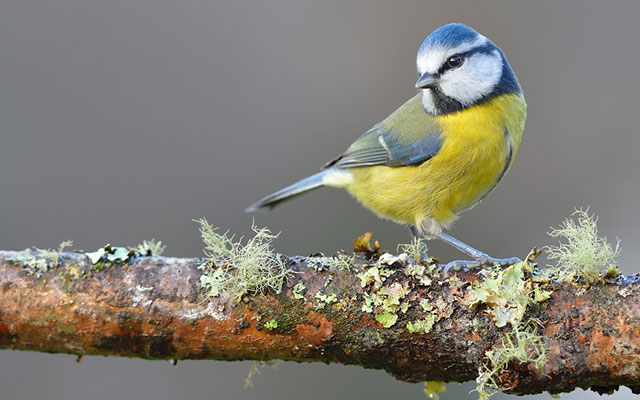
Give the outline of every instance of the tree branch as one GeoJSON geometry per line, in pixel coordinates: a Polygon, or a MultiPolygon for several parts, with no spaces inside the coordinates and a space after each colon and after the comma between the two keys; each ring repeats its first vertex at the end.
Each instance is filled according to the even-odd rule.
{"type": "MultiPolygon", "coordinates": [[[[402,306],[395,314],[398,320],[389,321],[375,312],[364,312],[374,283],[361,287],[362,260],[350,271],[338,268],[310,267],[307,258],[297,257],[286,258],[287,266],[296,272],[279,294],[271,292],[244,296],[238,303],[232,293],[209,299],[200,284],[202,258],[136,257],[125,263],[92,264],[84,253],[62,253],[60,265],[35,275],[17,261],[21,253],[0,250],[0,348],[5,348],[60,353],[122,356],[152,359],[285,360],[335,362],[385,370],[398,379],[411,382],[434,380],[462,382],[475,379],[487,363],[486,352],[504,345],[505,335],[512,331],[509,325],[499,328],[484,304],[472,304],[469,298],[469,286],[479,278],[476,272],[432,271],[428,282],[406,273],[396,273],[399,264],[392,264],[382,290],[392,299],[395,290],[403,289],[402,306]],[[409,332],[408,323],[430,320],[434,325],[425,327],[409,332]],[[421,307],[420,301],[427,299],[429,306],[421,307]]],[[[516,394],[570,391],[577,387],[606,391],[624,384],[636,392],[640,389],[640,277],[635,274],[582,288],[566,283],[549,282],[545,289],[554,291],[548,300],[528,309],[525,320],[537,322],[548,360],[540,370],[532,363],[513,361],[493,379],[502,389],[516,394]]]]}

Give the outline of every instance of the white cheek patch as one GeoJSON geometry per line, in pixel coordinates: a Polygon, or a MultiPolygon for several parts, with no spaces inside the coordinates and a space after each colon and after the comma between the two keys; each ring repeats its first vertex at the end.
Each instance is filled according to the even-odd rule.
{"type": "Polygon", "coordinates": [[[439,114],[439,110],[437,110],[433,97],[431,90],[423,90],[422,93],[422,104],[425,110],[429,113],[433,115],[437,115],[439,114]]]}
{"type": "Polygon", "coordinates": [[[480,35],[472,41],[465,42],[460,45],[455,47],[433,48],[429,48],[425,49],[418,54],[417,61],[417,69],[420,74],[427,72],[432,73],[436,73],[449,57],[455,54],[465,53],[466,52],[477,47],[480,47],[486,44],[488,40],[485,36],[480,35]]]}
{"type": "Polygon", "coordinates": [[[501,57],[496,49],[490,54],[479,53],[469,57],[461,67],[448,71],[442,75],[439,86],[445,95],[454,99],[465,105],[470,105],[483,97],[489,94],[500,80],[503,66],[501,57]]]}

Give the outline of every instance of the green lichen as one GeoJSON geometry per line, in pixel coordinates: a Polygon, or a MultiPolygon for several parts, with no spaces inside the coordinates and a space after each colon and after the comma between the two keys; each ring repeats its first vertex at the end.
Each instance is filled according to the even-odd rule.
{"type": "Polygon", "coordinates": [[[21,265],[26,269],[29,274],[34,274],[38,276],[43,273],[60,265],[60,258],[64,249],[73,245],[73,240],[67,240],[60,243],[57,249],[44,249],[33,247],[25,250],[19,253],[14,257],[8,260],[21,265]]]}
{"type": "Polygon", "coordinates": [[[401,300],[409,293],[408,289],[399,283],[395,282],[389,286],[385,286],[376,291],[374,285],[374,290],[369,294],[363,294],[364,303],[361,311],[375,314],[375,319],[382,324],[383,328],[388,328],[392,326],[397,322],[398,317],[397,312],[407,313],[409,304],[401,300]]]}
{"type": "Polygon", "coordinates": [[[534,280],[529,278],[525,274],[530,267],[528,263],[521,262],[499,271],[494,278],[489,278],[472,282],[469,291],[472,299],[470,305],[474,307],[484,303],[488,307],[487,312],[493,316],[497,327],[503,327],[507,325],[516,326],[520,324],[529,306],[547,300],[552,292],[542,290],[534,280]]]}
{"type": "Polygon", "coordinates": [[[319,292],[315,294],[316,303],[314,305],[314,310],[320,310],[325,308],[325,306],[335,303],[338,301],[336,294],[326,295],[322,293],[319,292]]]}
{"type": "Polygon", "coordinates": [[[349,255],[339,252],[335,256],[331,257],[319,256],[321,257],[306,257],[307,265],[310,268],[316,269],[325,268],[344,270],[348,272],[351,272],[356,259],[354,255],[349,255]]]}
{"type": "Polygon", "coordinates": [[[536,368],[541,369],[547,361],[544,345],[543,338],[537,331],[537,326],[533,323],[528,325],[524,318],[527,310],[539,303],[547,301],[551,295],[551,291],[544,290],[543,285],[547,280],[534,277],[532,263],[539,253],[535,248],[525,260],[503,270],[491,269],[482,272],[490,277],[480,281],[474,281],[469,289],[471,300],[470,306],[486,305],[488,314],[492,315],[498,328],[510,324],[512,332],[505,334],[502,344],[484,354],[490,364],[480,367],[477,382],[477,390],[481,400],[485,400],[501,390],[495,378],[507,368],[510,362],[516,360],[522,363],[533,363],[536,368]]]}
{"type": "Polygon", "coordinates": [[[499,392],[499,384],[496,379],[508,366],[513,361],[517,361],[521,363],[532,363],[538,370],[542,369],[547,362],[546,354],[542,337],[537,332],[536,326],[532,325],[525,328],[515,326],[512,331],[504,336],[502,345],[497,347],[493,350],[487,351],[485,355],[490,364],[480,367],[479,371],[479,375],[476,381],[480,400],[486,400],[495,394],[499,392]]]}
{"type": "Polygon", "coordinates": [[[383,282],[394,272],[389,269],[381,268],[377,266],[373,266],[365,265],[362,273],[355,275],[360,279],[361,287],[365,287],[371,283],[373,283],[375,289],[379,289],[383,286],[383,282]]]}
{"type": "Polygon", "coordinates": [[[306,287],[303,282],[298,282],[293,288],[293,295],[294,299],[300,299],[304,300],[305,299],[304,295],[303,295],[306,290],[306,287]]]}
{"type": "Polygon", "coordinates": [[[414,277],[418,280],[420,285],[429,286],[432,282],[432,280],[427,272],[431,272],[436,267],[432,265],[427,266],[420,264],[409,264],[404,268],[405,275],[410,277],[414,277]]]}
{"type": "Polygon", "coordinates": [[[280,294],[285,281],[294,272],[287,268],[281,256],[273,251],[271,242],[279,236],[274,235],[266,228],[257,228],[254,224],[251,229],[255,232],[255,236],[243,243],[241,238],[236,242],[233,235],[229,236],[228,232],[221,234],[203,218],[197,221],[200,225],[200,234],[205,245],[204,254],[213,259],[204,263],[199,267],[205,272],[201,277],[201,284],[208,292],[209,296],[216,297],[224,293],[231,293],[238,301],[247,293],[262,293],[270,290],[280,294]]]}
{"type": "Polygon", "coordinates": [[[599,237],[597,223],[597,217],[588,213],[588,210],[579,209],[574,211],[570,218],[565,219],[558,228],[554,228],[548,233],[551,237],[564,239],[565,242],[560,241],[557,246],[546,246],[544,249],[549,259],[557,260],[557,264],[549,269],[550,276],[562,281],[573,281],[582,277],[589,284],[593,283],[598,281],[601,268],[608,270],[616,267],[616,259],[620,252],[620,241],[616,240],[615,248],[608,242],[606,237],[599,237]]]}
{"type": "Polygon", "coordinates": [[[271,319],[271,320],[264,324],[264,327],[270,330],[273,330],[277,328],[278,327],[278,323],[275,319],[271,319]]]}
{"type": "Polygon", "coordinates": [[[433,311],[433,307],[428,299],[421,299],[419,304],[424,311],[428,313],[428,314],[425,318],[413,321],[409,321],[406,326],[408,331],[411,333],[425,334],[430,332],[433,326],[436,321],[437,315],[431,311],[433,311]]]}
{"type": "Polygon", "coordinates": [[[376,321],[378,321],[384,328],[388,328],[394,325],[396,322],[398,318],[397,314],[396,314],[389,312],[381,312],[383,313],[376,314],[375,317],[376,321]]]}
{"type": "MultiPolygon", "coordinates": [[[[364,265],[361,273],[357,274],[362,287],[367,289],[363,295],[362,311],[374,314],[375,319],[385,328],[389,328],[397,323],[400,313],[406,314],[411,304],[405,298],[410,292],[410,283],[404,279],[400,282],[396,281],[394,274],[402,274],[414,278],[412,285],[428,286],[432,282],[428,272],[432,271],[435,267],[416,264],[414,259],[406,253],[395,256],[389,253],[384,253],[378,259],[375,265],[364,265]]],[[[411,321],[406,328],[417,332],[429,332],[435,320],[435,316],[428,315],[424,320],[411,321]]]]}
{"type": "Polygon", "coordinates": [[[162,241],[156,241],[153,239],[149,241],[145,240],[140,244],[132,248],[126,247],[112,246],[108,244],[100,248],[93,252],[89,252],[85,253],[96,270],[100,271],[105,268],[105,263],[118,264],[129,262],[138,257],[156,256],[162,254],[166,246],[162,245],[162,241]]]}
{"type": "Polygon", "coordinates": [[[154,239],[148,240],[150,241],[145,240],[133,249],[141,256],[146,256],[150,257],[163,255],[162,254],[166,248],[161,241],[157,241],[154,239]]]}
{"type": "Polygon", "coordinates": [[[407,329],[410,333],[414,333],[425,334],[431,331],[436,319],[436,314],[429,314],[426,318],[414,321],[407,322],[407,329]]]}
{"type": "Polygon", "coordinates": [[[124,263],[134,257],[138,255],[134,249],[130,249],[125,247],[118,247],[108,244],[94,252],[89,252],[84,254],[90,259],[92,264],[96,264],[101,261],[106,261],[112,263],[124,263]]]}

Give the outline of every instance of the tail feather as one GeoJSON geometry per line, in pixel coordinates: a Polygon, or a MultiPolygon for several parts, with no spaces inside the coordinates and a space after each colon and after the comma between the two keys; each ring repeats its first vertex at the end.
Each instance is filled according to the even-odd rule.
{"type": "Polygon", "coordinates": [[[303,194],[308,191],[324,186],[324,178],[329,170],[323,171],[303,179],[272,194],[250,205],[245,211],[248,212],[254,212],[261,208],[267,207],[272,208],[283,202],[303,194]]]}

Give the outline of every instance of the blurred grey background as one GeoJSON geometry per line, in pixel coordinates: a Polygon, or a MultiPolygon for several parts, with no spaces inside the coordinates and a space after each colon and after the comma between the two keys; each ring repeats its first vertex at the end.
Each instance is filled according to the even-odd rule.
{"type": "MultiPolygon", "coordinates": [[[[248,234],[253,216],[242,212],[253,201],[314,171],[415,93],[415,52],[426,35],[442,24],[458,20],[474,27],[504,49],[523,86],[530,108],[523,143],[513,168],[499,188],[458,222],[452,234],[496,256],[525,256],[532,246],[552,243],[545,233],[576,207],[587,206],[600,217],[600,230],[610,238],[621,237],[623,252],[619,260],[624,272],[638,272],[633,246],[639,241],[640,139],[638,125],[640,3],[636,1],[406,1],[278,0],[274,1],[162,0],[1,0],[0,11],[0,248],[53,247],[70,237],[79,249],[94,249],[107,243],[129,245],[151,238],[162,239],[170,256],[200,256],[201,244],[193,218],[206,217],[211,223],[240,234],[248,234]]],[[[242,388],[251,363],[202,361],[178,363],[91,357],[77,365],[73,356],[0,350],[0,399],[246,399],[301,398],[309,399],[396,398],[424,399],[422,385],[401,383],[382,372],[345,366],[285,363],[254,378],[255,389],[242,388]]],[[[325,188],[268,213],[254,216],[257,224],[282,233],[276,244],[278,252],[300,254],[350,249],[353,238],[368,230],[389,250],[410,239],[406,228],[376,218],[341,191],[325,188]]],[[[454,385],[443,399],[476,398],[472,384],[454,385]]],[[[439,242],[431,245],[432,254],[447,259],[461,256],[439,242]]],[[[596,399],[595,393],[578,391],[561,398],[596,399]]],[[[631,398],[630,390],[622,389],[611,398],[631,398]]]]}

